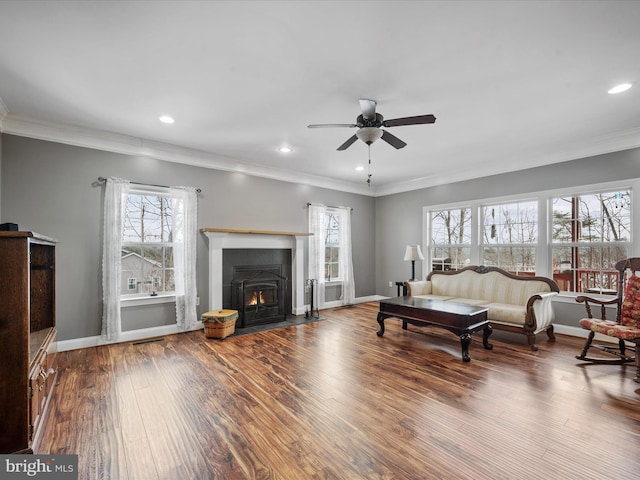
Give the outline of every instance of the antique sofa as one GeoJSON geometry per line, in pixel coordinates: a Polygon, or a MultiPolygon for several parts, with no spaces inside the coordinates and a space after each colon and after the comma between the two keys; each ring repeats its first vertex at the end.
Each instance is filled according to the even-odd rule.
{"type": "Polygon", "coordinates": [[[544,277],[528,276],[517,276],[495,267],[471,266],[455,271],[432,271],[425,281],[405,281],[408,295],[422,298],[455,302],[488,307],[488,319],[494,329],[520,333],[525,335],[532,350],[537,350],[535,335],[545,330],[550,341],[555,341],[553,329],[554,312],[552,306],[552,298],[558,294],[559,288],[555,281],[544,277]]]}

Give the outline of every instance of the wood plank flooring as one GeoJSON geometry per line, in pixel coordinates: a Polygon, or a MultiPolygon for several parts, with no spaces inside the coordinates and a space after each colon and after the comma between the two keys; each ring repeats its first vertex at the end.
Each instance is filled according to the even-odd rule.
{"type": "Polygon", "coordinates": [[[459,338],[445,330],[413,327],[402,331],[399,320],[387,319],[385,336],[376,337],[377,302],[321,311],[324,321],[222,340],[207,340],[201,331],[164,337],[162,341],[137,345],[127,343],[59,353],[60,376],[37,453],[79,454],[79,479],[147,479],[541,479],[636,479],[640,468],[640,384],[633,382],[634,366],[582,365],[576,358],[583,340],[559,335],[556,343],[548,343],[545,335],[539,335],[539,352],[529,350],[523,335],[494,331],[492,352],[482,348],[481,335],[474,335],[470,349],[471,363],[461,362],[459,338]]]}

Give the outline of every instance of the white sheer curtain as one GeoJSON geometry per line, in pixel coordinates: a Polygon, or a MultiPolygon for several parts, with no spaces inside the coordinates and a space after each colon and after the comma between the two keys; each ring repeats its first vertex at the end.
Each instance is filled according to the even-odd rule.
{"type": "MultiPolygon", "coordinates": [[[[325,248],[326,228],[325,223],[328,207],[324,205],[312,204],[309,207],[309,232],[313,234],[309,238],[309,277],[317,280],[317,303],[319,308],[323,307],[325,300],[325,248]]],[[[341,303],[345,305],[352,304],[355,298],[355,286],[353,272],[351,228],[351,208],[347,207],[332,208],[332,211],[337,211],[340,225],[340,246],[339,265],[340,277],[342,281],[341,303]]]]}
{"type": "MultiPolygon", "coordinates": [[[[168,189],[173,205],[172,225],[176,300],[176,323],[180,329],[189,330],[199,327],[196,304],[197,298],[196,270],[197,232],[197,193],[194,187],[176,187],[168,189]]],[[[106,182],[104,207],[103,276],[103,305],[102,338],[109,342],[118,341],[122,330],[121,321],[121,267],[123,226],[127,197],[131,190],[130,184],[127,180],[111,177],[106,182]]]]}
{"type": "Polygon", "coordinates": [[[103,280],[103,302],[102,339],[109,341],[118,341],[121,331],[120,298],[121,266],[121,256],[124,210],[130,186],[129,181],[119,178],[111,177],[106,180],[104,207],[103,252],[102,266],[103,280]]]}
{"type": "Polygon", "coordinates": [[[196,273],[197,239],[197,193],[194,187],[177,187],[169,189],[174,204],[173,215],[175,284],[176,292],[176,319],[178,327],[184,330],[190,330],[199,325],[196,306],[197,296],[196,273]]]}
{"type": "Polygon", "coordinates": [[[308,272],[309,278],[317,280],[317,308],[323,307],[325,300],[325,281],[324,276],[325,242],[325,219],[327,208],[325,205],[319,205],[313,204],[309,206],[309,231],[312,235],[309,236],[309,258],[308,272]]]}
{"type": "Polygon", "coordinates": [[[341,301],[343,305],[348,305],[354,303],[355,293],[355,287],[353,273],[352,248],[351,231],[351,208],[347,207],[338,207],[340,223],[340,244],[339,267],[340,275],[343,281],[341,301]]]}

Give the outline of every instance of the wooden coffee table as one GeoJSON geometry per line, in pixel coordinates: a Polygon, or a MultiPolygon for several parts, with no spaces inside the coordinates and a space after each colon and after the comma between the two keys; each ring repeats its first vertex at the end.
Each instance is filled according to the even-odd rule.
{"type": "Polygon", "coordinates": [[[470,357],[468,351],[471,340],[471,334],[483,329],[483,345],[485,349],[493,349],[492,345],[488,342],[488,338],[492,332],[492,328],[487,318],[487,308],[448,301],[431,300],[409,296],[392,298],[380,301],[380,309],[377,318],[380,328],[377,332],[377,336],[382,336],[385,331],[384,320],[392,317],[402,319],[402,329],[407,329],[408,322],[418,326],[438,326],[459,335],[461,343],[463,361],[470,362],[470,357]]]}

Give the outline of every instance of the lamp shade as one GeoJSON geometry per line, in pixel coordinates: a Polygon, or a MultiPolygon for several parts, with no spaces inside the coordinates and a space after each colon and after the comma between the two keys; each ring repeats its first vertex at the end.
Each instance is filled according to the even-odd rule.
{"type": "Polygon", "coordinates": [[[407,245],[405,252],[404,260],[409,261],[424,260],[424,257],[422,253],[419,245],[407,245]]]}

